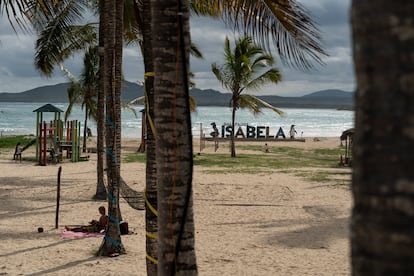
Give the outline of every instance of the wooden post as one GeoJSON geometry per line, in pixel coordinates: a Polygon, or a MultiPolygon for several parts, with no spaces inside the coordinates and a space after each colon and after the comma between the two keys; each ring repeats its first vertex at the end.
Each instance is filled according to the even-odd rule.
{"type": "Polygon", "coordinates": [[[202,138],[203,134],[202,123],[200,123],[200,132],[199,136],[200,134],[199,147],[199,152],[200,154],[203,149],[203,144],[202,146],[203,138],[202,140],[203,136],[202,138]]]}
{"type": "Polygon", "coordinates": [[[81,133],[81,122],[78,122],[78,131],[77,144],[76,151],[77,149],[76,161],[77,163],[80,159],[80,147],[81,135],[80,137],[81,133]]]}
{"type": "Polygon", "coordinates": [[[42,162],[44,166],[47,165],[47,133],[47,123],[45,122],[43,122],[43,151],[42,162]]]}
{"type": "Polygon", "coordinates": [[[39,122],[40,124],[39,117],[39,112],[37,112],[36,115],[36,161],[39,161],[39,122]]]}
{"type": "Polygon", "coordinates": [[[60,166],[58,170],[57,183],[57,190],[56,207],[55,225],[56,230],[58,227],[59,214],[60,196],[60,183],[62,167],[60,166]]]}
{"type": "Polygon", "coordinates": [[[38,162],[38,164],[41,164],[42,156],[42,150],[41,152],[42,144],[42,137],[43,133],[42,128],[42,122],[39,122],[38,127],[39,133],[37,139],[37,143],[36,158],[38,162]]]}

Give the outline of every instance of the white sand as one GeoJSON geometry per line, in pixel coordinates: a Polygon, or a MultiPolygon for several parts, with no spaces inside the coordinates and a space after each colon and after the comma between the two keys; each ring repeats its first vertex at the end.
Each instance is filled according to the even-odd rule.
{"type": "MultiPolygon", "coordinates": [[[[199,275],[350,275],[348,230],[351,202],[351,194],[349,189],[307,181],[290,173],[275,172],[271,173],[249,174],[228,173],[211,174],[198,167],[194,167],[194,206],[196,229],[196,246],[199,275]]],[[[137,234],[121,236],[128,254],[114,258],[94,257],[102,238],[64,239],[59,236],[65,224],[84,224],[98,216],[97,208],[107,203],[91,201],[96,189],[96,155],[91,153],[91,160],[87,162],[72,163],[68,161],[57,165],[37,166],[29,162],[17,163],[10,159],[12,152],[1,152],[0,157],[0,196],[1,200],[0,215],[0,275],[146,275],[145,254],[145,213],[131,208],[125,201],[121,200],[122,215],[129,223],[130,229],[137,234]],[[59,228],[55,229],[55,211],[57,172],[62,165],[62,182],[59,228]],[[37,227],[44,227],[44,233],[37,233],[37,227]]],[[[122,163],[122,177],[136,190],[142,191],[145,185],[145,165],[138,163],[122,163]]],[[[318,142],[308,138],[306,142],[277,142],[271,146],[284,145],[304,148],[337,147],[340,140],[336,138],[320,138],[318,142]]],[[[127,140],[124,150],[134,151],[139,145],[138,141],[127,140]]],[[[209,154],[214,152],[212,143],[208,143],[202,154],[209,154]]],[[[227,145],[220,145],[219,152],[228,152],[227,145]]],[[[197,144],[194,152],[198,152],[197,144]]]]}

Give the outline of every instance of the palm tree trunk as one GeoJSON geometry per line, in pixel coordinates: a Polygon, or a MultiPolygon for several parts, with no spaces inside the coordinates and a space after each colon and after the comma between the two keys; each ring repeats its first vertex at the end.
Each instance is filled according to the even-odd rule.
{"type": "Polygon", "coordinates": [[[105,91],[107,90],[105,87],[106,84],[105,79],[105,70],[104,55],[103,51],[104,47],[104,34],[105,36],[104,27],[105,23],[104,12],[105,8],[104,5],[107,1],[100,1],[100,11],[99,46],[98,50],[99,56],[99,61],[100,67],[99,71],[100,77],[99,81],[98,98],[98,105],[97,140],[97,185],[94,199],[106,200],[106,189],[104,183],[104,156],[105,120],[104,122],[105,114],[105,91]]]}
{"type": "Polygon", "coordinates": [[[159,232],[158,275],[197,275],[197,269],[194,244],[194,222],[192,204],[192,168],[193,162],[191,124],[189,102],[187,71],[189,58],[189,1],[181,1],[169,0],[156,0],[152,2],[153,50],[153,56],[158,57],[154,61],[154,100],[155,126],[158,193],[158,228],[159,232]]]}
{"type": "Polygon", "coordinates": [[[120,101],[121,75],[120,68],[122,64],[122,37],[123,1],[111,0],[105,3],[105,10],[103,11],[105,19],[104,54],[106,88],[108,88],[106,103],[107,116],[106,133],[106,145],[108,172],[108,212],[109,222],[106,230],[105,237],[97,255],[107,256],[114,254],[125,253],[125,249],[121,241],[119,225],[121,215],[119,207],[120,167],[120,150],[120,138],[121,133],[120,128],[120,101]],[[119,32],[121,35],[121,43],[119,40],[119,32]]]}
{"type": "MultiPolygon", "coordinates": [[[[157,187],[155,147],[155,139],[152,127],[154,118],[154,70],[152,50],[152,37],[151,14],[151,4],[150,0],[144,0],[142,8],[142,16],[139,17],[143,19],[142,26],[142,38],[143,36],[142,48],[145,71],[146,73],[144,77],[145,84],[146,108],[146,138],[145,136],[146,142],[145,148],[146,152],[146,189],[145,191],[147,200],[145,218],[146,216],[146,252],[147,256],[146,260],[147,274],[149,276],[157,276],[158,242],[158,222],[156,210],[157,208],[157,187]]],[[[135,2],[136,13],[140,12],[135,2]]]]}
{"type": "Polygon", "coordinates": [[[235,121],[236,107],[233,106],[232,111],[232,129],[230,137],[231,138],[230,147],[231,153],[231,157],[236,157],[235,146],[235,121]]]}
{"type": "Polygon", "coordinates": [[[414,31],[414,2],[401,0],[392,1],[379,0],[377,1],[352,1],[352,22],[354,45],[353,49],[358,88],[356,98],[356,127],[353,156],[353,182],[352,189],[354,200],[351,228],[352,266],[353,275],[414,275],[414,212],[414,188],[414,171],[412,166],[414,133],[413,107],[414,97],[413,58],[414,40],[412,35],[414,31]]]}

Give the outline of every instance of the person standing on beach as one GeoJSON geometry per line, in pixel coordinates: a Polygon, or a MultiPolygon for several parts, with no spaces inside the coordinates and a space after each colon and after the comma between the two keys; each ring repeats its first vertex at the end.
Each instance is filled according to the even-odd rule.
{"type": "Polygon", "coordinates": [[[295,138],[295,134],[297,134],[297,132],[294,127],[295,127],[295,125],[291,125],[290,132],[290,139],[294,139],[295,138]]]}
{"type": "Polygon", "coordinates": [[[18,158],[21,164],[22,157],[22,153],[23,149],[20,142],[19,142],[16,144],[14,156],[14,159],[17,163],[18,158]]]}

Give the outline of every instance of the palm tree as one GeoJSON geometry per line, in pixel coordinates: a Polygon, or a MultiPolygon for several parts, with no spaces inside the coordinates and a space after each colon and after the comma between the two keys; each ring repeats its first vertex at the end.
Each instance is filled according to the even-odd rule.
{"type": "Polygon", "coordinates": [[[90,47],[86,53],[83,60],[84,66],[80,81],[71,77],[72,82],[68,89],[69,104],[65,113],[65,122],[71,114],[72,109],[75,104],[81,104],[82,108],[85,108],[84,132],[83,137],[83,152],[86,152],[87,123],[88,118],[92,118],[97,122],[97,108],[96,97],[98,92],[99,80],[99,60],[98,51],[97,47],[90,47]]]}
{"type": "Polygon", "coordinates": [[[351,223],[352,271],[353,275],[414,275],[414,256],[411,251],[414,245],[413,196],[414,171],[412,167],[414,127],[413,112],[414,92],[413,74],[414,24],[414,1],[395,0],[392,4],[382,1],[353,1],[351,12],[354,60],[357,83],[355,124],[356,130],[354,138],[352,191],[354,200],[351,223]]]}
{"type": "Polygon", "coordinates": [[[254,45],[250,37],[244,37],[240,38],[236,41],[234,50],[231,49],[229,40],[226,36],[225,43],[224,57],[225,63],[219,66],[216,63],[212,64],[212,70],[217,79],[222,83],[222,85],[232,93],[232,97],[230,104],[232,111],[232,130],[230,135],[231,141],[231,157],[236,157],[234,140],[235,132],[235,117],[236,111],[240,108],[247,108],[256,114],[260,112],[262,107],[270,109],[281,115],[283,112],[260,99],[252,95],[242,93],[250,89],[257,89],[261,86],[267,83],[277,83],[281,80],[281,76],[277,68],[266,69],[274,64],[274,60],[272,55],[266,54],[263,49],[254,45]]]}
{"type": "MultiPolygon", "coordinates": [[[[56,64],[61,64],[64,60],[75,52],[96,45],[97,41],[96,27],[94,23],[75,25],[83,20],[82,13],[91,8],[94,10],[98,9],[91,4],[98,4],[85,0],[80,1],[72,0],[66,0],[57,2],[45,2],[39,5],[33,0],[25,14],[29,19],[39,34],[36,44],[35,66],[43,74],[47,76],[51,75],[56,64]]],[[[104,70],[100,69],[100,81],[97,98],[98,103],[97,110],[97,184],[94,199],[106,200],[106,191],[104,183],[104,167],[103,163],[104,157],[104,99],[102,85],[104,70]]],[[[99,28],[100,33],[99,38],[99,49],[102,49],[102,32],[103,28],[99,28]]],[[[99,66],[103,67],[103,56],[99,50],[99,66]]],[[[99,5],[103,5],[105,1],[100,1],[99,5]]],[[[101,27],[106,24],[100,23],[101,27]]]]}
{"type": "MultiPolygon", "coordinates": [[[[107,192],[104,183],[104,156],[105,134],[105,107],[106,103],[105,98],[105,91],[107,91],[105,80],[106,67],[104,61],[104,55],[102,49],[104,49],[104,27],[100,27],[99,30],[98,55],[99,53],[99,86],[97,98],[97,142],[97,185],[95,194],[94,198],[100,200],[107,200],[107,192]]],[[[99,16],[99,26],[105,26],[105,20],[104,13],[100,11],[99,16]]],[[[106,1],[99,1],[99,10],[104,12],[106,1]]]]}
{"type": "Polygon", "coordinates": [[[158,193],[158,228],[159,234],[158,275],[197,275],[197,269],[194,242],[194,222],[192,204],[192,142],[188,84],[189,44],[189,1],[163,0],[152,0],[153,56],[158,57],[154,61],[154,106],[155,120],[157,173],[158,193]],[[168,41],[164,37],[169,37],[168,41]]]}
{"type": "MultiPolygon", "coordinates": [[[[263,5],[264,1],[254,1],[260,3],[255,9],[255,13],[262,13],[267,15],[257,21],[255,16],[247,20],[240,20],[241,24],[236,24],[236,20],[228,20],[234,18],[249,17],[249,10],[237,8],[243,1],[232,1],[235,6],[232,8],[228,1],[197,1],[191,1],[193,9],[197,14],[225,18],[228,25],[239,26],[250,28],[252,36],[265,45],[270,40],[265,34],[271,32],[277,49],[284,60],[300,66],[302,64],[309,65],[308,58],[319,60],[319,55],[325,54],[318,43],[319,35],[312,21],[294,1],[271,1],[272,7],[268,5],[263,5]],[[273,7],[279,3],[278,8],[273,7]]],[[[157,206],[157,184],[155,160],[155,138],[151,127],[155,118],[153,101],[154,102],[153,90],[154,84],[152,49],[152,30],[150,9],[151,0],[134,1],[134,8],[138,27],[142,26],[142,44],[145,72],[145,90],[147,105],[147,120],[146,171],[146,196],[151,206],[157,206]]],[[[157,275],[157,246],[156,239],[158,232],[156,215],[147,204],[146,215],[147,247],[147,275],[157,275]]],[[[252,1],[244,1],[248,4],[252,1]]]]}
{"type": "Polygon", "coordinates": [[[143,56],[145,72],[144,83],[146,102],[146,152],[146,176],[145,195],[147,204],[145,213],[146,221],[146,261],[147,275],[157,275],[158,255],[158,240],[157,185],[157,176],[155,136],[153,122],[155,118],[154,107],[154,66],[152,50],[152,40],[153,32],[151,7],[152,5],[150,0],[144,0],[142,1],[134,1],[134,8],[137,25],[142,27],[142,39],[140,43],[143,56]]]}
{"type": "Polygon", "coordinates": [[[123,6],[124,4],[122,0],[105,2],[105,8],[102,12],[105,20],[105,27],[104,44],[104,60],[105,72],[104,81],[105,83],[106,107],[107,112],[106,117],[106,158],[108,170],[108,184],[107,188],[108,196],[108,211],[109,221],[104,239],[97,255],[108,256],[125,253],[125,248],[121,241],[119,224],[121,216],[119,206],[120,173],[121,153],[121,105],[120,100],[122,80],[122,52],[123,6]]]}

